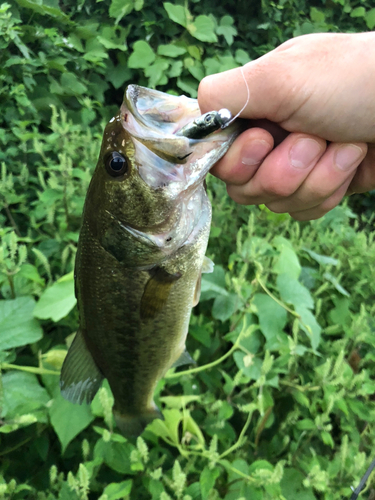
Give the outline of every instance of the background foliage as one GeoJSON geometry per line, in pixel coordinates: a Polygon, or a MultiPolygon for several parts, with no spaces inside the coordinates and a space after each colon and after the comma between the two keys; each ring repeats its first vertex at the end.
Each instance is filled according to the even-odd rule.
{"type": "MultiPolygon", "coordinates": [[[[201,302],[192,315],[188,347],[199,366],[179,374],[170,371],[158,387],[157,401],[164,409],[165,421],[155,421],[136,442],[126,441],[113,426],[111,410],[113,401],[107,384],[102,387],[90,407],[71,405],[59,396],[57,375],[78,323],[73,290],[73,266],[84,198],[97,155],[105,122],[118,110],[126,83],[134,83],[195,97],[199,81],[206,75],[245,64],[293,36],[311,32],[372,30],[375,26],[375,6],[371,0],[339,0],[229,1],[221,3],[208,0],[172,4],[138,0],[18,0],[0,4],[0,360],[2,371],[0,443],[0,498],[54,500],[94,499],[261,500],[336,500],[349,497],[368,465],[375,446],[374,300],[375,244],[370,219],[361,214],[366,204],[357,201],[357,213],[342,205],[317,222],[298,223],[283,215],[274,215],[264,208],[237,206],[227,198],[224,185],[212,177],[208,183],[215,212],[208,254],[216,263],[215,272],[203,280],[201,302]]],[[[375,498],[370,485],[361,498],[375,498]]]]}

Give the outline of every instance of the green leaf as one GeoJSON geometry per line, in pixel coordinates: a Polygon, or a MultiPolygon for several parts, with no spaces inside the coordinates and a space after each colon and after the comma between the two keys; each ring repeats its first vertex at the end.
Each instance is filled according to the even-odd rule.
{"type": "Polygon", "coordinates": [[[314,301],[308,289],[303,285],[296,279],[292,278],[286,274],[279,274],[276,281],[279,292],[283,301],[288,304],[292,304],[294,307],[301,306],[311,310],[314,306],[314,301]]]}
{"type": "Polygon", "coordinates": [[[117,483],[111,483],[104,488],[103,493],[108,496],[108,500],[118,500],[128,496],[131,492],[132,486],[133,481],[131,479],[117,483]]]}
{"type": "Polygon", "coordinates": [[[213,20],[209,17],[205,15],[198,15],[194,22],[187,25],[188,30],[191,35],[201,41],[206,42],[212,43],[217,42],[217,37],[214,31],[215,28],[213,20]]]}
{"type": "Polygon", "coordinates": [[[192,75],[195,78],[200,82],[205,76],[204,68],[202,64],[198,61],[194,61],[193,59],[190,60],[194,63],[188,66],[188,70],[192,75]]]}
{"type": "Polygon", "coordinates": [[[58,437],[62,447],[62,452],[64,452],[69,443],[84,429],[94,420],[94,416],[91,411],[90,406],[86,405],[76,405],[71,403],[63,398],[57,389],[51,406],[49,412],[51,423],[58,437]]]}
{"type": "Polygon", "coordinates": [[[107,80],[112,83],[113,86],[117,89],[121,87],[127,81],[132,80],[133,71],[129,68],[123,64],[119,64],[114,67],[110,65],[108,66],[107,80]]]}
{"type": "Polygon", "coordinates": [[[366,9],[363,7],[357,7],[353,9],[350,14],[350,17],[354,18],[363,17],[366,15],[366,9]]]}
{"type": "Polygon", "coordinates": [[[148,83],[149,87],[154,88],[158,85],[164,85],[169,81],[165,75],[166,72],[169,67],[169,62],[164,59],[158,58],[154,63],[150,65],[146,68],[144,73],[149,79],[148,83]]]}
{"type": "Polygon", "coordinates": [[[130,56],[128,62],[128,66],[131,68],[147,68],[150,64],[154,62],[156,57],[154,52],[150,45],[145,41],[139,40],[134,43],[133,48],[133,52],[130,56]]]}
{"type": "Polygon", "coordinates": [[[261,375],[262,361],[261,359],[257,358],[250,354],[246,354],[237,350],[233,355],[235,361],[238,368],[242,370],[244,374],[252,380],[258,380],[261,375]]]}
{"type": "Polygon", "coordinates": [[[115,27],[117,28],[106,26],[101,30],[101,34],[96,39],[107,49],[118,49],[122,51],[127,51],[127,47],[126,40],[127,32],[124,28],[120,27],[115,27]]]}
{"type": "Polygon", "coordinates": [[[45,4],[40,0],[33,1],[31,0],[15,0],[21,6],[33,10],[39,14],[44,15],[48,15],[54,18],[57,18],[64,21],[69,22],[69,17],[62,12],[58,5],[54,6],[49,5],[45,4]]]}
{"type": "Polygon", "coordinates": [[[70,95],[76,95],[76,94],[80,95],[87,92],[87,87],[78,80],[77,76],[73,73],[69,72],[66,72],[61,75],[60,82],[65,94],[70,95]]]}
{"type": "Polygon", "coordinates": [[[73,273],[69,273],[61,278],[50,287],[45,290],[35,307],[33,314],[35,318],[44,319],[52,319],[55,323],[66,316],[74,307],[76,303],[76,299],[74,293],[74,284],[73,273]]]}
{"type": "Polygon", "coordinates": [[[367,12],[365,16],[365,20],[368,28],[371,30],[375,28],[375,8],[373,8],[368,11],[367,12]]]}
{"type": "Polygon", "coordinates": [[[180,5],[175,5],[171,3],[167,2],[166,2],[162,4],[167,12],[169,18],[176,23],[181,25],[184,27],[188,26],[187,25],[187,19],[186,12],[187,14],[185,7],[184,7],[180,5]]]}
{"type": "Polygon", "coordinates": [[[116,19],[114,24],[118,24],[121,19],[130,13],[131,13],[134,8],[134,0],[112,0],[111,3],[109,10],[109,16],[116,19]]]}
{"type": "Polygon", "coordinates": [[[36,267],[35,266],[31,264],[26,263],[21,266],[18,276],[21,276],[26,278],[31,281],[33,281],[41,285],[44,285],[44,279],[40,276],[38,271],[36,267]]]}
{"type": "Polygon", "coordinates": [[[305,476],[301,472],[296,469],[284,469],[284,473],[280,483],[282,493],[286,500],[316,500],[316,497],[313,492],[312,488],[304,488],[303,483],[305,476]]]}
{"type": "Polygon", "coordinates": [[[331,257],[329,256],[321,255],[309,249],[305,248],[302,249],[307,252],[314,260],[320,264],[325,265],[331,265],[336,266],[339,264],[339,260],[331,257]]]}
{"type": "Polygon", "coordinates": [[[282,332],[287,320],[287,315],[286,310],[270,297],[265,294],[260,293],[254,295],[253,303],[256,307],[257,311],[256,313],[259,319],[260,329],[267,340],[275,339],[278,334],[282,332]]]}
{"type": "Polygon", "coordinates": [[[233,26],[234,22],[234,19],[230,16],[227,15],[222,17],[220,21],[220,25],[217,27],[216,32],[219,35],[223,35],[228,45],[232,45],[234,40],[234,36],[238,35],[237,34],[237,29],[233,26]]]}
{"type": "Polygon", "coordinates": [[[174,58],[185,53],[186,53],[186,48],[173,44],[169,44],[167,45],[159,45],[157,51],[158,54],[163,56],[170,57],[174,58]]]}
{"type": "Polygon", "coordinates": [[[179,60],[172,62],[170,68],[168,72],[168,77],[171,78],[178,77],[181,75],[183,67],[183,62],[179,60]]]}
{"type": "Polygon", "coordinates": [[[212,310],[212,314],[214,318],[221,321],[225,321],[231,317],[238,309],[240,305],[240,301],[237,295],[231,294],[226,295],[220,295],[215,298],[212,310]]]}
{"type": "Polygon", "coordinates": [[[177,409],[167,409],[163,411],[164,421],[156,419],[147,426],[147,430],[152,431],[155,435],[160,437],[170,444],[179,445],[180,440],[179,437],[179,426],[183,416],[181,412],[177,409]]]}
{"type": "Polygon", "coordinates": [[[334,301],[335,307],[329,311],[329,317],[334,325],[349,325],[351,321],[350,302],[348,298],[340,298],[336,297],[333,301],[334,301]]]}
{"type": "Polygon", "coordinates": [[[326,272],[327,273],[324,273],[323,277],[332,283],[332,284],[336,289],[340,293],[345,296],[348,297],[350,297],[350,293],[342,287],[338,281],[338,279],[330,273],[326,272]]]}
{"type": "Polygon", "coordinates": [[[206,500],[214,486],[217,478],[221,474],[218,468],[210,469],[207,465],[200,474],[199,482],[200,486],[202,500],[206,500]]]}
{"type": "Polygon", "coordinates": [[[283,274],[287,275],[293,279],[297,279],[299,276],[301,271],[301,267],[297,256],[295,252],[292,248],[284,246],[281,251],[273,267],[273,271],[279,274],[283,274]]]}
{"type": "Polygon", "coordinates": [[[195,79],[189,78],[183,77],[185,78],[178,78],[177,81],[177,86],[184,92],[188,94],[193,98],[197,98],[197,83],[195,79]]]}
{"type": "Polygon", "coordinates": [[[199,47],[195,45],[189,45],[187,49],[190,56],[199,61],[201,60],[201,51],[199,47]]]}
{"type": "Polygon", "coordinates": [[[31,413],[46,406],[50,399],[48,393],[39,383],[36,375],[15,370],[7,372],[2,376],[3,394],[3,404],[1,416],[8,419],[16,417],[18,415],[23,415],[31,413]]]}
{"type": "Polygon", "coordinates": [[[216,265],[213,272],[202,276],[201,291],[201,296],[200,301],[204,301],[221,295],[227,296],[228,294],[226,289],[225,276],[225,272],[221,265],[216,265]]]}
{"type": "Polygon", "coordinates": [[[42,338],[43,332],[38,322],[33,316],[33,311],[35,307],[35,300],[31,297],[21,297],[11,300],[0,300],[0,351],[29,344],[36,342],[42,338]]]}
{"type": "Polygon", "coordinates": [[[311,7],[310,12],[310,16],[311,20],[315,23],[320,24],[325,22],[325,13],[320,10],[314,7],[311,7]]]}
{"type": "Polygon", "coordinates": [[[310,339],[311,343],[313,349],[316,350],[320,343],[321,333],[321,328],[316,319],[309,309],[299,305],[295,305],[295,309],[297,313],[301,316],[301,321],[304,323],[300,325],[302,329],[307,334],[310,339]]]}
{"type": "Polygon", "coordinates": [[[245,50],[241,49],[237,49],[235,53],[235,61],[240,64],[243,65],[244,65],[252,60],[251,59],[249,55],[245,50]]]}

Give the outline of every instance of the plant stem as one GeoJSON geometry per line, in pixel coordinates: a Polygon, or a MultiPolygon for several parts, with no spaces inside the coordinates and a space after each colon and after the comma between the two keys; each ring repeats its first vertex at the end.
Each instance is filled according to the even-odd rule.
{"type": "Polygon", "coordinates": [[[244,436],[250,424],[253,412],[251,410],[248,415],[245,423],[242,429],[238,439],[235,444],[225,451],[225,452],[220,455],[220,459],[224,458],[224,457],[243,445],[244,436]]]}
{"type": "Polygon", "coordinates": [[[256,279],[259,284],[264,291],[277,303],[287,311],[299,319],[300,319],[300,315],[291,309],[282,302],[276,297],[275,297],[261,280],[259,277],[256,277],[256,279]]]}
{"type": "Polygon", "coordinates": [[[60,372],[38,367],[23,366],[5,363],[1,363],[0,368],[5,370],[10,369],[14,369],[27,372],[41,375],[44,374],[56,375],[60,375],[60,372]]]}
{"type": "Polygon", "coordinates": [[[15,232],[18,237],[21,237],[21,234],[17,225],[15,221],[9,208],[9,206],[5,201],[4,203],[4,208],[7,215],[15,232]]]}
{"type": "Polygon", "coordinates": [[[187,370],[166,375],[165,378],[169,379],[178,377],[190,374],[195,373],[209,369],[219,364],[230,356],[233,352],[239,348],[239,346],[242,334],[245,329],[243,329],[239,335],[236,341],[228,352],[221,357],[214,361],[210,363],[194,368],[187,370]]]}

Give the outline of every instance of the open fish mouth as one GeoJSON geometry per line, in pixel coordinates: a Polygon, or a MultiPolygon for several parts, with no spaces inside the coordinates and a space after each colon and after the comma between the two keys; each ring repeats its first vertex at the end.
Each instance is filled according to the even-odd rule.
{"type": "Polygon", "coordinates": [[[139,167],[139,173],[145,182],[155,188],[176,183],[180,184],[179,190],[185,189],[202,181],[210,169],[225,153],[239,133],[238,125],[234,124],[224,130],[220,130],[200,139],[195,139],[179,135],[179,132],[195,120],[199,118],[201,114],[197,100],[183,96],[175,96],[158,91],[135,85],[129,85],[125,91],[124,100],[120,113],[120,118],[122,125],[132,138],[136,150],[135,159],[139,167]]]}

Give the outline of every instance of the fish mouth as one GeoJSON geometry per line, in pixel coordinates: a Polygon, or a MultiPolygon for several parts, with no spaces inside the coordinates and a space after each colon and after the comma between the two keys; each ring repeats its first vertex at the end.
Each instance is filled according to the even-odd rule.
{"type": "Polygon", "coordinates": [[[180,184],[178,191],[183,185],[185,189],[202,181],[211,167],[222,157],[239,133],[239,128],[235,123],[226,129],[213,133],[202,139],[192,139],[176,134],[186,125],[202,115],[197,100],[183,96],[177,96],[135,85],[129,85],[125,91],[124,100],[120,113],[120,117],[123,127],[131,136],[135,146],[135,159],[139,167],[139,173],[145,182],[152,187],[158,188],[180,184]]]}

